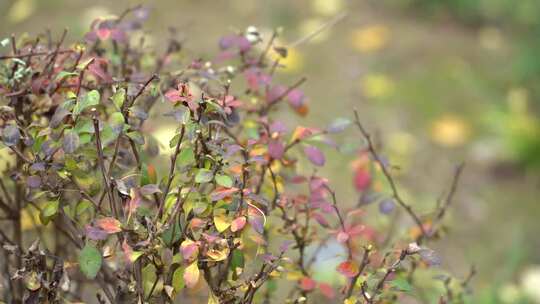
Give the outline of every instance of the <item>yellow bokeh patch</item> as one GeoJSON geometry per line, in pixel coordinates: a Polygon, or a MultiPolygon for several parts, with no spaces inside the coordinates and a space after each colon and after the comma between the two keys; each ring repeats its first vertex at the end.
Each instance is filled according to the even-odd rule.
{"type": "Polygon", "coordinates": [[[390,30],[386,27],[382,25],[374,25],[358,29],[352,32],[351,37],[351,43],[353,48],[361,52],[366,53],[377,51],[385,47],[389,40],[390,34],[390,30]]]}
{"type": "Polygon", "coordinates": [[[364,95],[369,98],[382,98],[390,96],[394,91],[395,86],[393,80],[387,76],[383,74],[369,74],[362,79],[361,84],[361,88],[364,95]]]}
{"type": "Polygon", "coordinates": [[[442,146],[451,147],[456,147],[461,146],[467,142],[469,138],[470,134],[470,128],[467,122],[463,119],[457,116],[451,114],[447,114],[440,117],[433,121],[430,130],[430,135],[433,141],[442,146]]]}

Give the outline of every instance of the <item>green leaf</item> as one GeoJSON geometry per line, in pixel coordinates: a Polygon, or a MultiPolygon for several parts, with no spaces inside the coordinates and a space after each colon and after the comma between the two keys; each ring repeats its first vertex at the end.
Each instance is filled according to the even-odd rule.
{"type": "Polygon", "coordinates": [[[233,279],[235,279],[242,273],[244,266],[245,261],[243,252],[241,250],[235,249],[232,253],[231,263],[230,264],[230,268],[233,274],[233,279]]]}
{"type": "Polygon", "coordinates": [[[182,233],[181,234],[181,229],[177,221],[174,225],[170,227],[162,233],[162,238],[166,245],[170,245],[173,243],[177,242],[181,237],[182,233]]]}
{"type": "Polygon", "coordinates": [[[124,88],[120,88],[122,89],[117,90],[113,96],[111,96],[111,99],[119,111],[120,109],[121,111],[124,102],[125,100],[126,92],[124,88]]]}
{"type": "Polygon", "coordinates": [[[213,174],[210,170],[202,168],[203,169],[199,169],[195,177],[195,182],[198,183],[205,183],[210,182],[213,178],[213,174]]]}
{"type": "Polygon", "coordinates": [[[184,272],[184,268],[183,267],[179,267],[174,271],[172,279],[172,285],[177,293],[181,291],[185,286],[185,282],[183,276],[184,272]]]}
{"type": "Polygon", "coordinates": [[[233,183],[232,179],[229,176],[225,175],[216,175],[215,179],[217,183],[218,184],[224,187],[230,188],[231,186],[232,188],[233,183]]]}
{"type": "Polygon", "coordinates": [[[102,147],[104,148],[114,141],[117,137],[114,133],[113,129],[112,128],[109,124],[105,124],[100,134],[101,138],[102,147]]]}
{"type": "Polygon", "coordinates": [[[145,140],[143,136],[140,132],[136,131],[130,131],[132,132],[128,132],[126,135],[133,140],[136,144],[140,145],[144,145],[145,141],[145,140]]]}
{"type": "Polygon", "coordinates": [[[86,244],[79,254],[79,264],[81,271],[86,277],[90,279],[94,279],[97,275],[97,274],[101,267],[102,263],[102,257],[101,253],[97,248],[90,244],[86,244]]]}
{"type": "Polygon", "coordinates": [[[111,128],[113,133],[117,138],[124,129],[124,121],[125,123],[124,117],[121,112],[116,112],[111,115],[109,119],[111,128]]]}
{"type": "Polygon", "coordinates": [[[75,72],[61,71],[56,75],[55,80],[57,81],[67,77],[73,76],[77,76],[79,74],[75,72]]]}
{"type": "Polygon", "coordinates": [[[195,159],[193,149],[192,147],[188,147],[184,149],[180,152],[180,153],[177,160],[178,165],[183,166],[189,165],[189,164],[193,163],[195,159]]]}
{"type": "Polygon", "coordinates": [[[408,292],[412,291],[412,287],[405,278],[402,277],[398,277],[396,278],[390,282],[391,286],[398,289],[403,292],[408,292]]]}
{"type": "Polygon", "coordinates": [[[76,207],[75,213],[77,216],[81,216],[84,212],[89,211],[93,211],[94,209],[94,205],[89,201],[85,199],[79,202],[76,207]]]}
{"type": "Polygon", "coordinates": [[[58,213],[59,204],[59,200],[56,200],[48,202],[47,203],[41,211],[40,216],[40,221],[45,225],[47,225],[52,218],[58,213]]]}
{"type": "Polygon", "coordinates": [[[157,182],[157,178],[156,171],[153,165],[147,164],[143,164],[142,166],[140,184],[142,186],[149,184],[156,184],[157,182]]]}
{"type": "MultiPolygon", "coordinates": [[[[149,297],[151,290],[153,296],[159,295],[163,287],[163,280],[159,279],[156,273],[156,268],[153,264],[149,264],[143,268],[142,271],[143,286],[144,292],[146,297],[149,297]],[[154,285],[157,279],[156,285],[154,285]]],[[[149,301],[153,303],[155,301],[149,301]]]]}
{"type": "Polygon", "coordinates": [[[81,99],[81,100],[76,103],[74,107],[73,112],[74,115],[78,115],[87,108],[96,105],[98,105],[100,100],[100,95],[98,91],[97,90],[93,90],[89,92],[81,99]]]}
{"type": "Polygon", "coordinates": [[[92,57],[88,59],[83,61],[76,66],[77,70],[81,71],[85,69],[86,69],[87,66],[94,61],[94,59],[96,58],[92,57]]]}

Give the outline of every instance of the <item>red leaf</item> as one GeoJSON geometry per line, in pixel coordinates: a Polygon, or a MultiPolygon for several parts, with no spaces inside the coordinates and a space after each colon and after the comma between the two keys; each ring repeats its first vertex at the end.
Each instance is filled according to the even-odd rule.
{"type": "Polygon", "coordinates": [[[237,192],[238,192],[239,189],[234,187],[230,188],[218,188],[211,193],[211,197],[212,201],[216,201],[228,197],[237,192]]]}
{"type": "Polygon", "coordinates": [[[189,239],[185,239],[180,246],[180,251],[184,260],[188,261],[192,261],[197,258],[199,252],[199,248],[198,243],[195,242],[189,239]]]}
{"type": "Polygon", "coordinates": [[[178,90],[171,89],[165,93],[165,96],[169,101],[174,102],[180,101],[182,99],[178,90]]]}
{"type": "Polygon", "coordinates": [[[299,284],[301,289],[305,291],[309,291],[313,290],[316,286],[316,282],[312,279],[307,277],[303,277],[300,281],[299,284]]]}
{"type": "Polygon", "coordinates": [[[350,236],[349,235],[349,234],[343,231],[340,231],[337,235],[337,241],[341,243],[343,243],[347,242],[350,236]]]}
{"type": "Polygon", "coordinates": [[[128,218],[130,218],[133,213],[134,213],[141,204],[141,198],[139,190],[134,188],[131,188],[130,193],[130,199],[126,206],[128,214],[128,218]]]}
{"type": "Polygon", "coordinates": [[[319,289],[322,294],[329,299],[334,299],[335,297],[335,292],[334,290],[329,284],[325,283],[320,283],[319,285],[319,289]]]}
{"type": "Polygon", "coordinates": [[[116,233],[122,231],[121,224],[117,219],[110,217],[104,217],[106,218],[101,218],[96,221],[96,226],[97,226],[106,232],[110,234],[116,233]]]}
{"type": "Polygon", "coordinates": [[[312,146],[306,146],[304,149],[305,154],[312,163],[317,166],[323,166],[325,163],[325,157],[323,153],[316,147],[312,146]]]}
{"type": "Polygon", "coordinates": [[[99,28],[101,29],[97,29],[96,33],[100,40],[106,40],[110,37],[111,33],[111,31],[107,28],[99,28]]]}
{"type": "Polygon", "coordinates": [[[245,219],[244,215],[233,220],[230,227],[231,231],[234,232],[242,230],[246,223],[246,217],[245,219]]]}
{"type": "Polygon", "coordinates": [[[370,186],[371,182],[371,176],[368,170],[364,168],[358,168],[356,172],[354,178],[354,182],[355,188],[359,191],[363,191],[367,189],[370,186]]]}
{"type": "Polygon", "coordinates": [[[106,67],[106,61],[101,61],[95,60],[88,66],[88,70],[94,75],[106,82],[112,82],[113,80],[111,76],[104,70],[102,66],[105,65],[106,67]]]}
{"type": "Polygon", "coordinates": [[[338,265],[337,270],[339,272],[345,276],[349,278],[351,278],[357,275],[359,271],[359,267],[357,263],[356,262],[351,260],[352,261],[345,261],[338,265]]]}

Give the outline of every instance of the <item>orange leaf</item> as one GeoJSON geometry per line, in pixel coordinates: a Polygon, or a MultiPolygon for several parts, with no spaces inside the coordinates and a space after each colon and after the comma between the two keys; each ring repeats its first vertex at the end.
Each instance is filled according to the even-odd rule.
{"type": "Polygon", "coordinates": [[[106,232],[110,234],[116,233],[122,231],[121,227],[121,223],[117,219],[110,217],[104,217],[106,218],[101,218],[96,221],[96,225],[100,228],[106,232]]]}
{"type": "Polygon", "coordinates": [[[349,278],[351,278],[357,275],[359,271],[359,267],[357,263],[355,261],[349,260],[351,261],[346,261],[341,263],[337,268],[337,271],[349,278]]]}

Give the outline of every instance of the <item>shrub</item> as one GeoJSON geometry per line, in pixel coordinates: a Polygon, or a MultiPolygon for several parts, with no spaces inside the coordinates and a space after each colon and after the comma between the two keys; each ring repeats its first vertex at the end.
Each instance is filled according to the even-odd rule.
{"type": "MultiPolygon", "coordinates": [[[[182,294],[196,302],[200,293],[211,303],[290,303],[319,302],[321,297],[345,303],[382,303],[417,296],[413,289],[415,273],[440,263],[437,254],[423,244],[439,237],[445,213],[452,201],[461,167],[456,172],[450,190],[432,216],[419,216],[400,195],[391,165],[379,153],[356,113],[351,119],[340,118],[323,128],[297,126],[292,130],[274,116],[277,108],[288,107],[302,116],[307,114],[307,100],[300,88],[305,78],[290,85],[277,84],[274,75],[288,50],[276,44],[277,31],[267,40],[253,28],[221,38],[220,52],[215,59],[186,61],[181,43],[172,37],[162,55],[146,48],[139,29],[148,12],[139,6],[116,17],[96,20],[82,43],[66,44],[66,30],[57,42],[40,34],[36,39],[11,37],[2,43],[11,53],[0,57],[1,130],[5,164],[1,184],[0,207],[3,213],[0,232],[3,254],[5,300],[15,303],[49,303],[92,301],[103,303],[172,303],[182,294]],[[362,196],[358,206],[347,206],[332,189],[329,181],[304,165],[323,166],[326,158],[320,146],[333,146],[332,134],[340,132],[353,125],[364,139],[353,183],[362,196]],[[371,227],[363,214],[364,205],[378,200],[381,213],[390,213],[396,206],[407,214],[413,228],[402,227],[395,244],[388,246],[389,235],[395,232],[371,227]],[[328,242],[343,248],[342,262],[337,266],[340,284],[318,281],[312,276],[318,252],[323,251],[328,242]],[[168,147],[160,146],[147,125],[173,120],[177,127],[168,147]],[[377,178],[389,186],[378,191],[372,186],[377,178]]],[[[445,286],[439,302],[462,302],[470,276],[460,283],[446,275],[438,287],[445,286]]]]}

